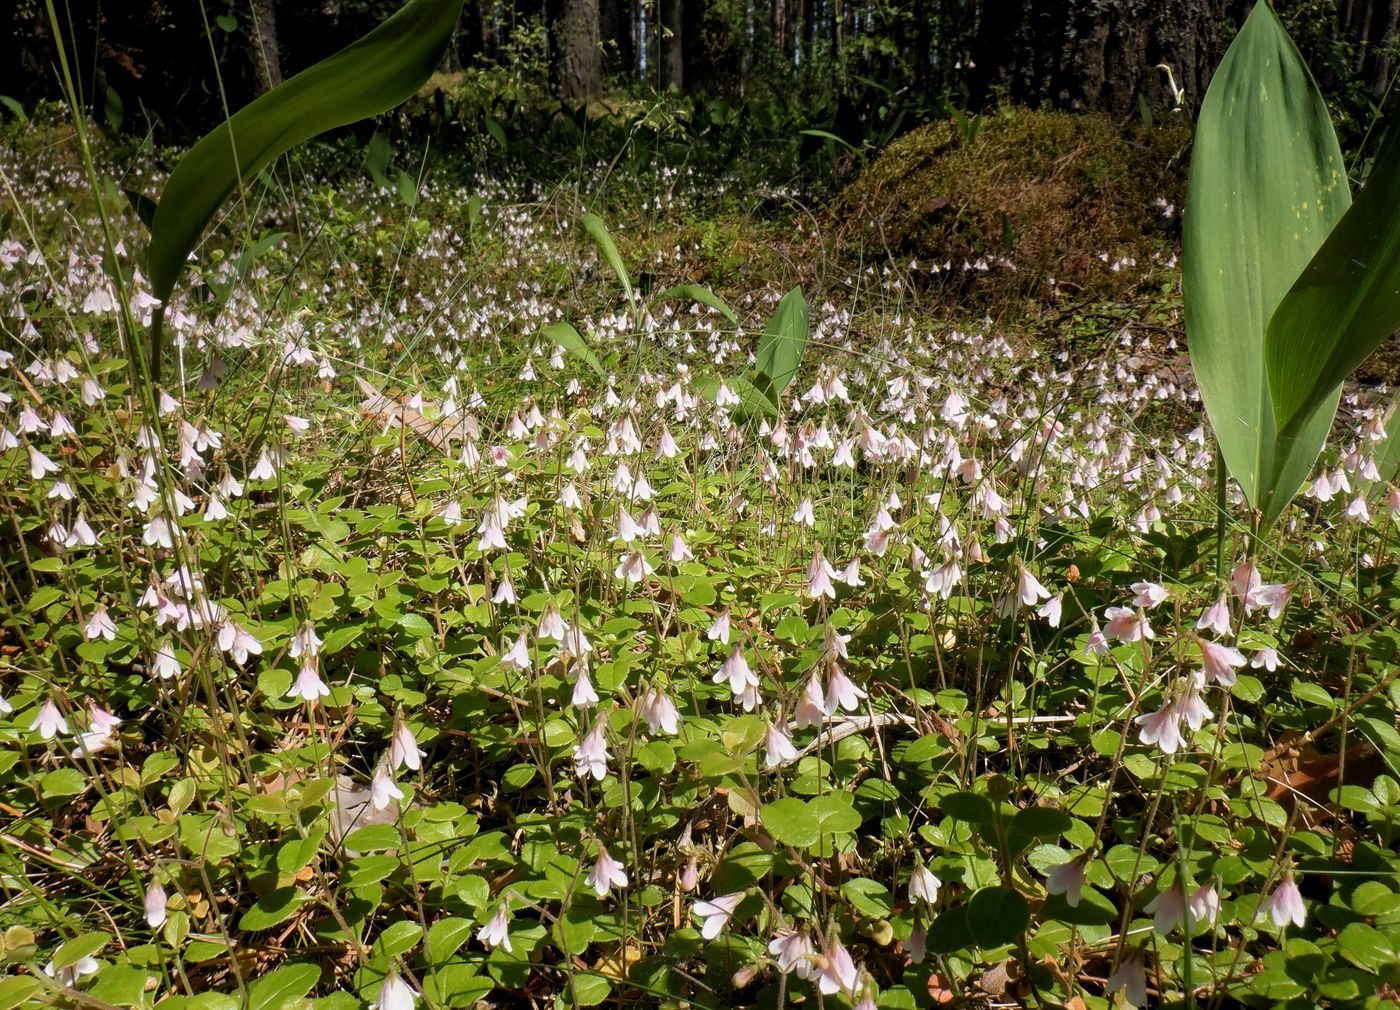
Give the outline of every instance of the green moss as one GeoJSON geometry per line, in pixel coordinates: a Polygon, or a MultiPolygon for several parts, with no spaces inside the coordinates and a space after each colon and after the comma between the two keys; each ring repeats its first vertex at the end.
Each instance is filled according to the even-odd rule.
{"type": "Polygon", "coordinates": [[[897,140],[835,201],[829,214],[844,250],[866,256],[877,253],[954,267],[939,283],[960,298],[989,304],[1013,296],[1051,297],[1050,277],[1060,289],[1098,298],[1123,292],[1142,279],[1154,255],[1170,255],[1177,217],[1164,217],[1158,198],[1179,209],[1183,198],[1188,130],[1182,126],[1147,128],[1123,124],[1105,115],[1010,109],[994,114],[971,142],[964,142],[954,124],[930,124],[897,140]],[[993,264],[987,271],[961,271],[962,263],[984,258],[993,264]],[[1112,271],[1109,264],[1126,256],[1137,260],[1136,267],[1112,271]]]}

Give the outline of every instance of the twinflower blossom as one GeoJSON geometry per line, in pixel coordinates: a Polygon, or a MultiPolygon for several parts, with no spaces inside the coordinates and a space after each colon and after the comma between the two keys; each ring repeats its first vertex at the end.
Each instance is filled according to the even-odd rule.
{"type": "Polygon", "coordinates": [[[1197,643],[1201,651],[1204,672],[1209,679],[1227,688],[1233,686],[1236,681],[1236,669],[1246,664],[1246,659],[1237,649],[1199,638],[1197,643]]]}
{"type": "Polygon", "coordinates": [[[648,726],[649,732],[674,735],[678,732],[679,724],[682,718],[673,700],[664,692],[653,689],[645,694],[641,701],[641,713],[648,726]]]}
{"type": "Polygon", "coordinates": [[[167,917],[167,893],[158,881],[152,881],[145,893],[143,902],[145,917],[149,927],[155,929],[163,925],[167,917]]]}
{"type": "Polygon", "coordinates": [[[420,749],[416,737],[401,716],[396,716],[392,733],[389,755],[389,764],[392,769],[405,768],[416,771],[422,767],[422,759],[424,752],[420,749]]]}
{"type": "Polygon", "coordinates": [[[1088,854],[1085,854],[1052,867],[1048,873],[1046,887],[1050,894],[1063,894],[1068,905],[1075,908],[1080,902],[1085,881],[1088,854]]]}
{"type": "Polygon", "coordinates": [[[1283,880],[1271,893],[1260,902],[1258,909],[1259,915],[1267,915],[1276,928],[1284,929],[1290,922],[1300,927],[1306,922],[1306,911],[1301,895],[1291,872],[1285,873],[1283,880]]]}
{"type": "Polygon", "coordinates": [[[1017,595],[1022,606],[1031,607],[1036,606],[1040,601],[1049,599],[1052,595],[1024,565],[1020,565],[1017,589],[1017,595]]]}
{"type": "Polygon", "coordinates": [[[596,894],[599,898],[606,896],[613,887],[625,888],[628,884],[628,877],[621,863],[614,859],[605,847],[600,845],[597,859],[593,868],[586,879],[587,883],[594,888],[596,894]]]}
{"type": "Polygon", "coordinates": [[[1229,635],[1231,627],[1231,618],[1227,599],[1222,594],[1200,617],[1195,624],[1198,631],[1209,629],[1219,636],[1229,635]]]}
{"type": "Polygon", "coordinates": [[[1155,638],[1155,634],[1146,616],[1137,610],[1128,607],[1114,606],[1106,609],[1104,616],[1108,623],[1104,631],[1107,638],[1115,638],[1126,644],[1155,638]]]}
{"type": "Polygon", "coordinates": [[[589,733],[583,738],[575,749],[573,756],[580,779],[586,779],[590,774],[596,781],[602,781],[608,774],[607,763],[611,755],[607,748],[604,733],[604,720],[600,718],[589,733]]]}
{"type": "Polygon", "coordinates": [[[1142,1006],[1147,1000],[1146,978],[1141,952],[1135,951],[1122,960],[1118,966],[1108,977],[1105,984],[1105,993],[1110,996],[1120,990],[1127,1005],[1134,1007],[1142,1006]]]}
{"type": "Polygon", "coordinates": [[[68,734],[68,723],[52,699],[47,699],[42,706],[30,726],[30,730],[38,730],[43,740],[51,740],[59,733],[68,734]]]}
{"type": "Polygon", "coordinates": [[[922,901],[931,906],[936,904],[939,891],[943,882],[924,865],[918,864],[913,871],[907,886],[907,895],[911,902],[922,901]]]}
{"type": "Polygon", "coordinates": [[[418,994],[397,972],[391,971],[385,976],[380,989],[378,1000],[370,1005],[370,1010],[414,1010],[418,994]]]}
{"type": "Polygon", "coordinates": [[[769,953],[776,958],[779,970],[784,973],[796,973],[800,978],[809,979],[817,972],[813,957],[814,951],[812,943],[806,932],[802,930],[784,928],[777,931],[768,946],[769,953]]]}
{"type": "Polygon", "coordinates": [[[826,716],[834,715],[839,708],[853,713],[858,710],[860,701],[866,697],[867,693],[857,686],[841,670],[835,669],[831,674],[825,695],[824,705],[826,716]]]}
{"type": "Polygon", "coordinates": [[[713,675],[713,682],[717,684],[727,681],[733,694],[737,697],[743,694],[748,688],[758,688],[759,682],[749,666],[741,646],[736,646],[717,672],[713,675]]]}
{"type": "Polygon", "coordinates": [[[710,900],[696,900],[692,907],[693,914],[701,921],[701,935],[708,940],[714,940],[728,923],[731,916],[747,892],[739,891],[720,896],[710,900]]]}
{"type": "Polygon", "coordinates": [[[853,997],[859,978],[859,971],[849,952],[838,939],[833,939],[824,950],[822,956],[821,969],[817,977],[818,990],[825,995],[832,995],[839,992],[853,997]]]}
{"type": "Polygon", "coordinates": [[[477,933],[477,938],[491,950],[499,946],[508,952],[513,951],[508,931],[510,920],[509,902],[507,898],[501,902],[493,916],[477,933]]]}
{"type": "Polygon", "coordinates": [[[765,768],[773,768],[796,759],[798,753],[789,736],[781,727],[770,724],[766,729],[765,738],[765,768]]]}

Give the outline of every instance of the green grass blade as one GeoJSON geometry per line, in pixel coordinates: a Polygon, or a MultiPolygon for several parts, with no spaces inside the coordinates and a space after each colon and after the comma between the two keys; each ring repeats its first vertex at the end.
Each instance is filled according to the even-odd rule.
{"type": "Polygon", "coordinates": [[[1266,345],[1268,371],[1274,409],[1281,428],[1286,430],[1296,417],[1327,397],[1363,361],[1400,326],[1400,143],[1393,133],[1359,196],[1327,238],[1278,307],[1269,324],[1266,345]]]}
{"type": "Polygon", "coordinates": [[[1302,415],[1287,438],[1279,439],[1265,358],[1265,339],[1270,317],[1350,203],[1342,158],[1324,101],[1303,60],[1267,2],[1258,3],[1237,36],[1208,88],[1195,139],[1184,224],[1183,289],[1192,363],[1204,403],[1229,470],[1269,526],[1301,485],[1325,437],[1335,412],[1335,395],[1302,415]]]}
{"type": "Polygon", "coordinates": [[[566,351],[580,358],[599,376],[604,376],[605,372],[601,363],[584,338],[572,324],[565,322],[558,322],[544,326],[541,330],[542,334],[559,345],[566,351]]]}
{"type": "Polygon", "coordinates": [[[759,341],[756,366],[757,380],[755,384],[776,406],[783,391],[795,376],[802,360],[809,337],[809,318],[808,307],[800,287],[791,290],[783,297],[759,341]]]}
{"type": "Polygon", "coordinates": [[[626,267],[602,219],[595,214],[585,213],[580,220],[582,226],[595,243],[604,259],[614,271],[622,285],[627,301],[631,303],[634,297],[631,279],[626,267]]]}
{"type": "Polygon", "coordinates": [[[249,104],[205,137],[182,158],[167,183],[152,224],[148,263],[153,294],[167,301],[189,254],[222,204],[242,180],[251,177],[285,151],[324,132],[387,111],[413,95],[436,69],[456,24],[463,0],[410,0],[400,10],[360,40],[296,76],[249,104]]]}

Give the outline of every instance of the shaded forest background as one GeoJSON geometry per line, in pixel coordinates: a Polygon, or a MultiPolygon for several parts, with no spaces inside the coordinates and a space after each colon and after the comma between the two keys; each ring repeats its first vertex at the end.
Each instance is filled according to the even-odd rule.
{"type": "MultiPolygon", "coordinates": [[[[474,83],[485,100],[586,102],[619,95],[667,92],[754,104],[777,101],[801,110],[800,120],[831,131],[853,145],[880,145],[921,122],[1007,102],[1031,107],[1102,111],[1151,119],[1172,110],[1177,97],[1159,64],[1170,66],[1188,112],[1195,113],[1211,73],[1250,6],[1248,0],[614,0],[468,0],[443,71],[454,85],[474,83]]],[[[97,113],[118,113],[130,132],[150,132],[158,144],[188,140],[261,92],[363,34],[399,6],[399,0],[73,0],[59,5],[85,95],[97,113]]],[[[1334,108],[1343,145],[1354,148],[1380,120],[1395,76],[1400,0],[1278,0],[1277,5],[1334,108]]],[[[0,41],[0,92],[26,104],[58,96],[55,45],[44,0],[13,0],[0,41]]]]}

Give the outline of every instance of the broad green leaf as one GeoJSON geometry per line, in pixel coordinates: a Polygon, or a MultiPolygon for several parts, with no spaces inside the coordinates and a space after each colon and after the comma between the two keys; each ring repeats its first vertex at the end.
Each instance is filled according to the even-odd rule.
{"type": "Polygon", "coordinates": [[[475,925],[471,920],[461,917],[447,917],[434,922],[427,932],[426,954],[428,963],[433,966],[440,966],[446,963],[469,938],[475,930],[475,925]]]}
{"type": "Polygon", "coordinates": [[[557,344],[565,350],[581,359],[596,373],[602,377],[605,373],[603,367],[583,336],[569,322],[556,322],[543,327],[541,331],[543,335],[557,344]]]}
{"type": "Polygon", "coordinates": [[[293,964],[281,967],[251,982],[248,987],[248,1010],[281,1010],[305,996],[320,978],[321,969],[314,964],[293,964]]]}
{"type": "Polygon", "coordinates": [[[55,953],[52,960],[56,970],[71,967],[84,959],[97,953],[106,947],[111,940],[111,935],[101,932],[93,932],[65,942],[55,953]]]}
{"type": "Polygon", "coordinates": [[[709,289],[699,285],[689,284],[684,284],[669,289],[662,294],[659,300],[664,301],[675,299],[681,299],[690,300],[714,309],[719,312],[732,323],[737,324],[738,320],[737,315],[731,307],[722,299],[709,289]]]}
{"type": "Polygon", "coordinates": [[[246,931],[254,931],[268,929],[284,921],[291,916],[305,903],[312,900],[311,896],[299,888],[293,887],[283,887],[272,891],[261,899],[240,917],[238,929],[246,931]]]}
{"type": "Polygon", "coordinates": [[[1296,49],[1267,3],[1259,2],[1236,37],[1209,86],[1195,138],[1185,214],[1183,290],[1192,363],[1204,403],[1229,470],[1268,526],[1275,520],[1302,483],[1327,435],[1340,392],[1336,390],[1299,418],[1285,438],[1278,437],[1265,357],[1266,332],[1273,313],[1350,203],[1343,161],[1321,94],[1296,49]]]}
{"type": "Polygon", "coordinates": [[[1028,902],[1019,892],[1005,887],[987,887],[974,893],[968,903],[967,918],[971,931],[978,945],[985,948],[997,947],[1012,942],[1028,928],[1031,916],[1028,902]]]}
{"type": "Polygon", "coordinates": [[[945,815],[956,820],[973,823],[984,823],[991,820],[994,812],[989,800],[982,796],[971,792],[956,792],[943,797],[939,802],[940,808],[945,815]]]}
{"type": "Polygon", "coordinates": [[[1055,838],[1069,831],[1073,824],[1072,819],[1060,810],[1046,807],[1028,807],[1017,812],[1012,819],[1010,825],[1010,831],[1038,838],[1055,838]]]}
{"type": "Polygon", "coordinates": [[[729,376],[722,379],[717,376],[707,376],[697,383],[698,392],[707,399],[713,401],[717,399],[721,384],[725,385],[732,393],[739,397],[740,403],[735,413],[741,418],[762,414],[769,417],[778,417],[778,412],[776,403],[744,376],[729,376]]]}
{"type": "Polygon", "coordinates": [[[10,1010],[25,1005],[40,986],[39,980],[25,976],[8,976],[0,980],[0,1010],[10,1010]]]}
{"type": "Polygon", "coordinates": [[[634,298],[631,280],[626,267],[602,219],[595,214],[585,213],[579,222],[598,247],[600,253],[617,276],[623,287],[626,298],[630,303],[634,298]]]}
{"type": "Polygon", "coordinates": [[[1347,376],[1400,326],[1400,135],[1393,130],[1363,190],[1335,227],[1279,305],[1269,323],[1266,347],[1269,379],[1275,413],[1281,430],[1328,398],[1347,376]]]}
{"type": "Polygon", "coordinates": [[[205,137],[183,157],[168,180],[152,223],[148,262],[153,295],[167,301],[188,255],[210,221],[241,180],[249,179],[284,152],[324,132],[388,111],[413,95],[436,69],[456,24],[463,0],[412,0],[366,36],[255,100],[205,137]]]}
{"type": "Polygon", "coordinates": [[[808,308],[800,287],[791,290],[783,297],[760,339],[757,353],[755,386],[771,400],[775,408],[783,391],[795,376],[800,365],[809,338],[809,319],[808,308]]]}

